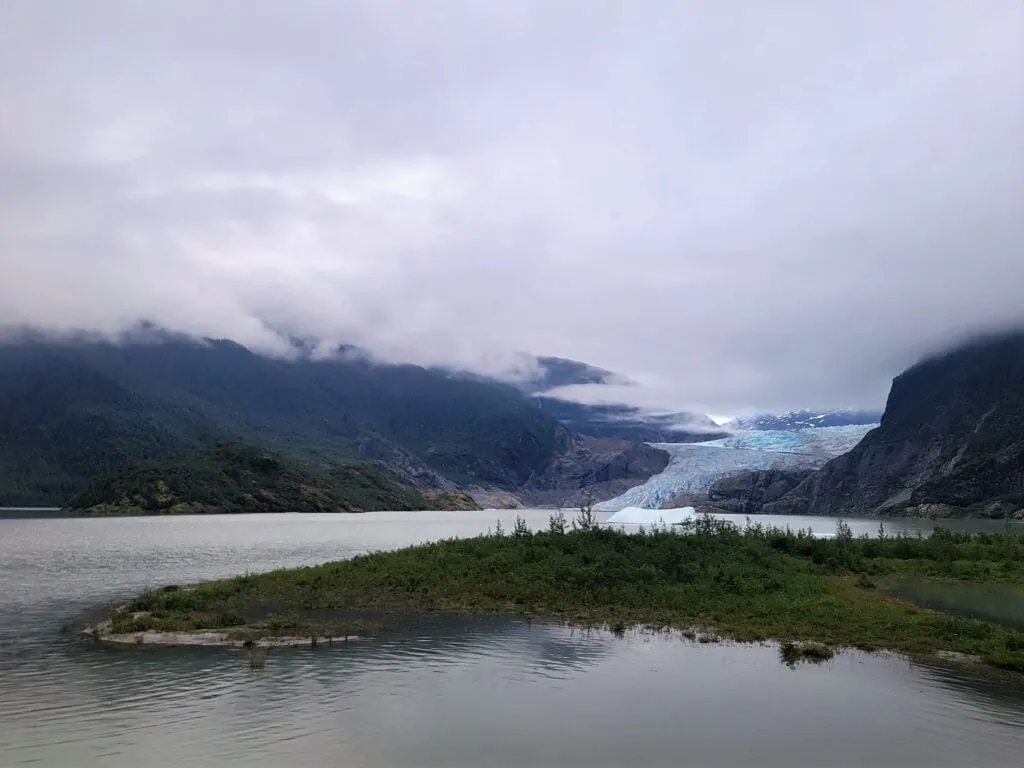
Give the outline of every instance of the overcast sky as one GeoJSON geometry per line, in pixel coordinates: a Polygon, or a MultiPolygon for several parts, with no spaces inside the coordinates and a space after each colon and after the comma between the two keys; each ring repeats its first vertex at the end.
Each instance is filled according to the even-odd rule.
{"type": "Polygon", "coordinates": [[[517,351],[569,356],[625,373],[646,386],[628,397],[650,404],[724,413],[806,406],[881,406],[892,377],[924,351],[973,328],[1012,321],[1024,312],[1024,4],[1018,0],[819,0],[533,1],[375,0],[2,0],[0,15],[0,322],[107,331],[139,320],[272,349],[272,327],[365,346],[385,358],[493,369],[517,351]]]}

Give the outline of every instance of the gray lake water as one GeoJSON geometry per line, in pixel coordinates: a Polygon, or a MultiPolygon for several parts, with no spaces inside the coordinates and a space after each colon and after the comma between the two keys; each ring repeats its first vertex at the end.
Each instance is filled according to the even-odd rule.
{"type": "MultiPolygon", "coordinates": [[[[771,646],[697,645],[674,637],[634,633],[618,639],[609,634],[494,620],[445,624],[406,635],[330,648],[274,651],[263,670],[251,671],[242,653],[217,649],[104,649],[58,633],[80,611],[151,587],[341,558],[365,551],[484,532],[499,514],[510,529],[517,513],[425,513],[101,519],[0,519],[0,766],[340,766],[349,767],[672,766],[900,766],[1020,766],[1024,752],[1024,686],[892,657],[845,653],[823,666],[784,667],[771,646]]],[[[799,519],[792,526],[834,529],[834,522],[799,519]]],[[[547,512],[526,512],[532,526],[546,525],[547,512]]],[[[864,521],[854,530],[876,530],[878,522],[864,521]]]]}

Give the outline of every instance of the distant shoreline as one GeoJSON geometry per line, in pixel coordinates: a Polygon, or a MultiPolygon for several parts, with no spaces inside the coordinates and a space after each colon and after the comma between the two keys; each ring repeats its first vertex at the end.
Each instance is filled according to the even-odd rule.
{"type": "Polygon", "coordinates": [[[0,506],[0,519],[22,519],[76,517],[73,511],[63,507],[4,507],[0,506]]]}

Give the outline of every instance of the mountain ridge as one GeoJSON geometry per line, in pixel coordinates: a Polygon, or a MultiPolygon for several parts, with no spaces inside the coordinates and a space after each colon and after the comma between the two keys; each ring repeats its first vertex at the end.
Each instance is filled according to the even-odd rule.
{"type": "Polygon", "coordinates": [[[860,426],[880,423],[882,411],[856,409],[848,407],[826,411],[817,411],[810,409],[799,409],[780,414],[765,414],[732,420],[723,426],[730,429],[763,430],[788,430],[840,426],[860,426]]]}
{"type": "Polygon", "coordinates": [[[618,438],[650,443],[697,442],[726,437],[729,433],[705,415],[686,412],[656,412],[623,403],[609,403],[589,404],[558,396],[559,389],[576,386],[636,386],[627,376],[569,358],[546,356],[535,357],[536,369],[533,375],[508,382],[533,398],[538,406],[575,432],[595,437],[618,438]]]}

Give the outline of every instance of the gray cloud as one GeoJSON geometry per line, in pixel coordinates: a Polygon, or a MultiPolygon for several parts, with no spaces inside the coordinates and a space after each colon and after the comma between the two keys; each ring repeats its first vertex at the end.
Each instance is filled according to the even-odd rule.
{"type": "Polygon", "coordinates": [[[265,350],[280,346],[269,326],[363,345],[387,359],[452,363],[489,370],[522,363],[517,350],[569,356],[624,373],[644,385],[618,393],[644,405],[725,413],[807,406],[879,406],[892,376],[927,349],[976,328],[1019,320],[1024,277],[1024,9],[1017,0],[962,3],[679,2],[273,2],[258,0],[107,2],[7,0],[0,13],[0,322],[112,332],[141,318],[184,332],[225,336],[265,350]]]}

